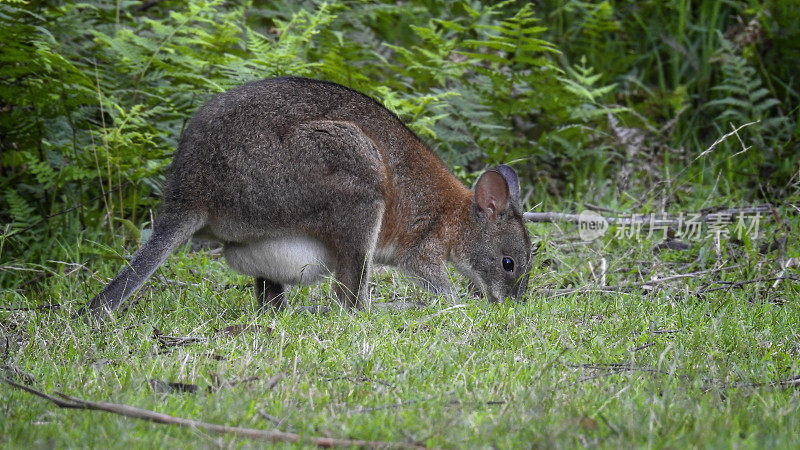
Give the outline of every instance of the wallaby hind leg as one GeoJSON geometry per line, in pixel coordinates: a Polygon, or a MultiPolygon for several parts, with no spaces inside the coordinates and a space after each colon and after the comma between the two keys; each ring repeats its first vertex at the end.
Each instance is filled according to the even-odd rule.
{"type": "Polygon", "coordinates": [[[119,308],[176,249],[204,225],[202,220],[185,215],[179,217],[162,215],[155,222],[153,234],[140,250],[136,252],[132,259],[104,289],[78,311],[79,316],[91,312],[93,316],[98,317],[104,312],[109,313],[119,308]]]}
{"type": "Polygon", "coordinates": [[[261,309],[273,309],[279,311],[285,309],[287,305],[287,301],[284,289],[282,285],[264,278],[255,278],[255,293],[256,299],[261,309]]]}

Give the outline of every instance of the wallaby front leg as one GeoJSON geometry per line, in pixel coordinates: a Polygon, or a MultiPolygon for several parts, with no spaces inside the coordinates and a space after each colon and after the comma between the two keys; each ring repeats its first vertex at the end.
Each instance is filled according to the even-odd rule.
{"type": "Polygon", "coordinates": [[[413,266],[404,268],[411,276],[411,280],[418,286],[422,288],[435,297],[442,298],[447,302],[451,304],[458,304],[462,302],[457,295],[450,282],[448,272],[446,268],[443,264],[423,264],[418,261],[413,266]]]}
{"type": "Polygon", "coordinates": [[[335,279],[335,292],[340,303],[347,309],[363,309],[369,307],[369,281],[371,264],[379,232],[383,207],[373,208],[372,217],[362,223],[362,233],[355,234],[356,229],[351,229],[352,234],[348,242],[343,237],[336,246],[338,253],[336,258],[335,279]]]}
{"type": "Polygon", "coordinates": [[[332,248],[336,249],[334,290],[340,303],[347,309],[364,309],[369,307],[369,283],[370,270],[381,226],[384,207],[383,201],[372,201],[351,205],[351,213],[347,224],[334,236],[332,248]]]}
{"type": "Polygon", "coordinates": [[[363,309],[368,306],[369,300],[368,286],[369,276],[369,265],[367,259],[367,255],[363,254],[360,258],[358,256],[349,258],[343,261],[339,260],[335,275],[335,284],[334,291],[340,303],[347,309],[363,309]]]}
{"type": "Polygon", "coordinates": [[[431,277],[422,280],[421,285],[428,292],[435,297],[442,298],[447,303],[454,305],[463,303],[457,294],[450,282],[447,270],[443,267],[440,267],[431,277]]]}
{"type": "Polygon", "coordinates": [[[286,295],[283,286],[280,284],[264,278],[255,278],[255,296],[261,310],[270,308],[279,311],[285,309],[287,305],[286,295]]]}

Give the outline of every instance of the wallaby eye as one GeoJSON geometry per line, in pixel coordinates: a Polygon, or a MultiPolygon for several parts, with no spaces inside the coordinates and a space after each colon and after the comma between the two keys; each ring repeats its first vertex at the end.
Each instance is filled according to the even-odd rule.
{"type": "Polygon", "coordinates": [[[512,272],[514,269],[514,263],[513,259],[508,257],[504,257],[502,260],[502,265],[504,270],[508,272],[512,272]]]}

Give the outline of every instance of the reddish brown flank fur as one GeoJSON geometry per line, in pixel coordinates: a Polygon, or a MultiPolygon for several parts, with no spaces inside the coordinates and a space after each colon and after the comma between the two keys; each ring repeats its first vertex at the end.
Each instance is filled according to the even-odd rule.
{"type": "Polygon", "coordinates": [[[448,243],[443,256],[447,259],[453,238],[459,229],[458,221],[467,219],[469,202],[473,194],[452,175],[440,160],[421,142],[415,139],[408,139],[403,143],[409,147],[420,147],[410,152],[420,157],[394,172],[387,166],[387,177],[385,185],[386,205],[381,232],[378,240],[380,246],[389,246],[394,245],[400,248],[407,248],[426,236],[420,234],[424,232],[436,234],[439,238],[448,243]],[[413,224],[423,219],[437,218],[434,229],[414,228],[413,224]],[[415,199],[414,205],[397,202],[398,197],[411,197],[415,199]],[[425,185],[432,189],[420,190],[415,187],[420,180],[424,180],[425,185]],[[452,215],[453,208],[460,212],[456,217],[452,215]],[[426,207],[421,210],[413,206],[422,204],[426,207]],[[408,180],[415,180],[410,184],[408,180]]]}

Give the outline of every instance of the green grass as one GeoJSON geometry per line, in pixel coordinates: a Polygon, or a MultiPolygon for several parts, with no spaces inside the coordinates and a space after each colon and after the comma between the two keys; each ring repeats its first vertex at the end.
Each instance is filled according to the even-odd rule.
{"type": "MultiPolygon", "coordinates": [[[[25,382],[20,370],[32,375],[31,386],[48,393],[57,391],[89,400],[122,403],[183,417],[236,426],[290,431],[305,435],[401,442],[448,448],[591,447],[714,447],[787,448],[800,446],[800,389],[772,382],[800,375],[800,288],[796,281],[785,280],[774,290],[771,281],[696,295],[701,286],[715,280],[743,280],[774,274],[777,257],[729,247],[726,256],[741,252],[738,261],[723,261],[725,267],[746,263],[737,268],[669,283],[659,290],[545,296],[541,289],[591,286],[593,277],[587,263],[602,253],[609,258],[609,279],[615,284],[634,282],[643,270],[665,275],[713,268],[716,261],[697,267],[700,250],[652,255],[647,243],[621,245],[614,251],[609,241],[579,247],[539,226],[547,246],[538,256],[528,300],[522,303],[492,304],[476,299],[456,308],[434,302],[426,308],[400,312],[378,311],[349,314],[338,310],[322,315],[292,312],[259,314],[246,279],[228,270],[223,262],[200,252],[172,257],[140,293],[134,305],[97,331],[69,319],[78,306],[103,285],[85,272],[50,277],[38,292],[4,293],[4,305],[34,307],[42,303],[61,304],[61,310],[0,311],[5,376],[25,382]],[[167,335],[203,337],[205,341],[179,347],[162,347],[153,335],[154,326],[167,335]],[[198,385],[196,393],[154,393],[150,379],[198,385]],[[234,324],[261,325],[259,329],[228,337],[221,329],[234,324]],[[282,421],[277,425],[261,415],[262,411],[282,421]],[[270,380],[280,373],[284,377],[270,389],[270,380]]],[[[0,443],[6,447],[258,447],[264,443],[120,417],[104,412],[60,409],[42,399],[0,383],[0,443]]],[[[380,271],[374,277],[373,301],[389,301],[422,295],[393,271],[380,271]]],[[[332,302],[329,285],[294,290],[289,297],[294,306],[332,302]]],[[[112,276],[115,265],[102,265],[102,276],[112,276]]],[[[797,276],[796,268],[789,268],[786,276],[797,276]]]]}

